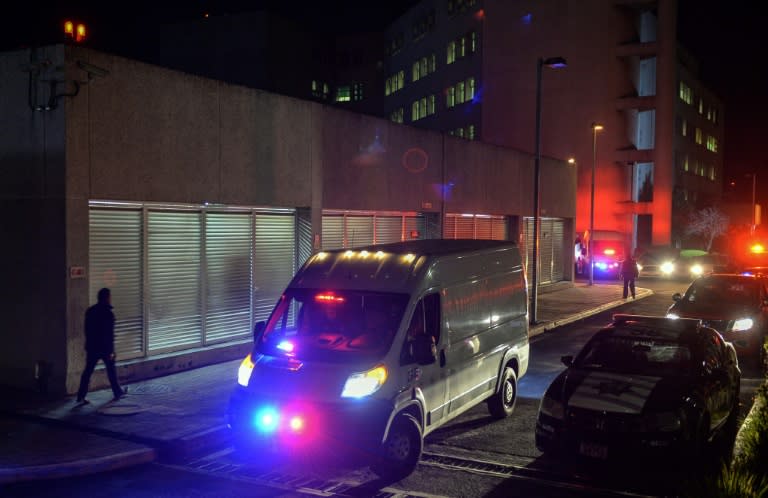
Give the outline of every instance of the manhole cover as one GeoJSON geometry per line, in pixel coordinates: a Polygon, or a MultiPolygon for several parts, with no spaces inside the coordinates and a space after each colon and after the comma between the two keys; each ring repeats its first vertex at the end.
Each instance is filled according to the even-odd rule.
{"type": "Polygon", "coordinates": [[[105,415],[114,416],[123,416],[136,414],[144,411],[144,408],[136,404],[126,403],[120,403],[118,404],[110,404],[106,405],[98,410],[98,413],[105,415]]]}
{"type": "Polygon", "coordinates": [[[129,395],[138,394],[163,394],[172,392],[173,388],[169,385],[165,384],[146,384],[133,386],[133,385],[129,387],[128,393],[129,395]]]}

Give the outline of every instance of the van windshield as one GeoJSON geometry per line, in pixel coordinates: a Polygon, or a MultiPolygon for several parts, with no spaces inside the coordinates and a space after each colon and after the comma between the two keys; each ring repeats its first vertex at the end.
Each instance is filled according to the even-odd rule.
{"type": "Polygon", "coordinates": [[[408,294],[377,293],[356,291],[331,291],[312,289],[290,289],[281,298],[257,344],[258,351],[265,354],[287,356],[305,360],[316,359],[327,361],[344,361],[353,356],[359,359],[374,357],[383,353],[389,348],[396,333],[408,301],[408,294]]]}

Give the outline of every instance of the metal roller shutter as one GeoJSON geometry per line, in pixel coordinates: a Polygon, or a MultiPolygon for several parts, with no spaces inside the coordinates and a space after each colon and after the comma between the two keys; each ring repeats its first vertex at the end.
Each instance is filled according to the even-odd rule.
{"type": "Polygon", "coordinates": [[[296,229],[295,214],[265,214],[257,213],[254,217],[254,270],[253,321],[266,320],[280,295],[295,273],[296,249],[295,245],[296,229]]]}
{"type": "Polygon", "coordinates": [[[508,225],[506,217],[492,217],[491,220],[491,238],[494,240],[508,240],[508,225]]]}
{"type": "Polygon", "coordinates": [[[403,222],[403,216],[377,216],[375,219],[376,244],[380,244],[398,242],[402,242],[403,222]]]}
{"type": "Polygon", "coordinates": [[[148,262],[149,296],[150,300],[148,330],[148,353],[155,353],[202,345],[201,280],[201,214],[196,212],[151,211],[148,214],[148,262]]]}
{"type": "Polygon", "coordinates": [[[481,216],[474,216],[475,232],[474,239],[487,240],[492,239],[492,230],[491,219],[487,217],[481,216]]]}
{"type": "Polygon", "coordinates": [[[552,261],[552,282],[558,282],[564,280],[564,253],[563,248],[565,247],[564,228],[564,221],[561,219],[552,219],[552,248],[553,252],[552,261]]]}
{"type": "Polygon", "coordinates": [[[98,290],[103,287],[111,288],[112,303],[116,319],[115,330],[115,352],[121,360],[143,356],[144,344],[144,323],[142,285],[142,211],[136,210],[91,209],[89,215],[89,298],[95,303],[98,290]]]}
{"type": "Polygon", "coordinates": [[[346,216],[346,247],[359,247],[373,244],[374,238],[374,216],[346,216]]]}
{"type": "Polygon", "coordinates": [[[339,249],[344,247],[344,217],[341,215],[322,215],[322,248],[327,250],[334,249],[339,249]]]}
{"type": "Polygon", "coordinates": [[[552,228],[552,219],[541,219],[540,236],[540,270],[539,281],[541,284],[552,283],[552,255],[553,251],[552,228]]]}
{"type": "Polygon", "coordinates": [[[205,213],[205,257],[206,277],[205,344],[249,335],[251,328],[251,303],[250,296],[252,268],[251,254],[252,232],[251,215],[247,213],[205,213]]]}

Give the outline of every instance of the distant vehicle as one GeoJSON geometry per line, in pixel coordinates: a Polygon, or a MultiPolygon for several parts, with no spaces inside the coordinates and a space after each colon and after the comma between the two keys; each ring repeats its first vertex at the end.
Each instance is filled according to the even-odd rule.
{"type": "Polygon", "coordinates": [[[591,240],[592,255],[589,251],[590,245],[590,234],[587,229],[580,238],[581,249],[580,254],[576,254],[576,274],[589,275],[589,266],[593,264],[593,277],[598,278],[621,278],[621,263],[626,257],[627,237],[622,232],[606,230],[595,230],[591,240]]]}
{"type": "Polygon", "coordinates": [[[676,261],[676,266],[677,274],[684,278],[695,278],[713,273],[720,273],[729,272],[731,268],[728,257],[724,255],[716,254],[704,254],[706,255],[695,256],[688,258],[683,257],[676,261]]]}
{"type": "Polygon", "coordinates": [[[411,473],[419,461],[425,436],[483,401],[494,419],[512,415],[517,399],[517,380],[525,375],[529,362],[528,309],[527,285],[519,247],[513,242],[473,240],[421,240],[359,248],[324,251],[313,255],[296,274],[277,303],[268,321],[255,324],[253,349],[240,365],[237,384],[231,395],[228,416],[236,445],[246,451],[266,447],[278,452],[322,449],[327,446],[356,449],[371,457],[370,466],[378,475],[401,478],[411,473]]]}
{"type": "Polygon", "coordinates": [[[637,258],[640,277],[669,278],[673,278],[677,276],[677,261],[679,257],[680,251],[676,249],[667,247],[649,249],[645,251],[637,258]]]}
{"type": "Polygon", "coordinates": [[[738,274],[712,274],[695,279],[689,286],[684,295],[676,292],[673,296],[674,303],[668,308],[667,317],[692,318],[703,320],[705,324],[718,330],[726,339],[734,344],[743,364],[748,358],[762,366],[764,351],[763,345],[768,327],[768,289],[766,285],[767,280],[761,277],[738,274]]]}
{"type": "Polygon", "coordinates": [[[576,356],[562,356],[562,362],[567,368],[557,376],[547,389],[539,405],[535,434],[536,448],[545,453],[579,456],[600,461],[618,459],[636,462],[638,458],[681,457],[695,461],[709,442],[717,436],[735,436],[739,405],[740,371],[735,350],[718,332],[698,320],[616,314],[611,324],[597,332],[576,356]]]}

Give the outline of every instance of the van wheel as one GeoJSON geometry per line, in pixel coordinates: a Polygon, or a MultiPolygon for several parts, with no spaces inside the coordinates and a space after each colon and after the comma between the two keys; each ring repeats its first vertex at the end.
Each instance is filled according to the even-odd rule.
{"type": "Polygon", "coordinates": [[[381,446],[380,455],[371,466],[371,470],[383,478],[397,480],[404,478],[412,473],[415,469],[421,456],[423,445],[422,431],[420,425],[411,414],[401,414],[394,421],[385,442],[381,446]]]}
{"type": "Polygon", "coordinates": [[[508,417],[513,413],[515,406],[518,392],[517,387],[517,380],[515,372],[513,368],[506,366],[503,372],[501,386],[498,392],[493,395],[488,401],[488,409],[491,416],[497,419],[502,419],[508,417]]]}

